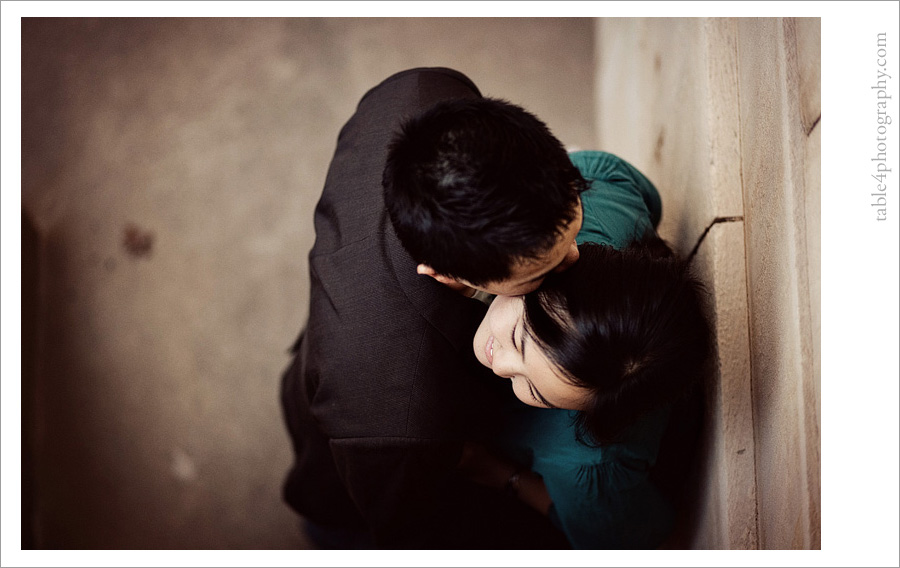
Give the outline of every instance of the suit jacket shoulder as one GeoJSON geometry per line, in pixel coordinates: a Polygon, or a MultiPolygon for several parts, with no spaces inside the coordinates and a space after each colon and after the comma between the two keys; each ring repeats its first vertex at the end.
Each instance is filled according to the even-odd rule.
{"type": "Polygon", "coordinates": [[[484,376],[471,353],[471,339],[485,309],[480,304],[457,295],[429,278],[416,275],[414,264],[395,235],[383,203],[381,178],[388,145],[403,119],[421,111],[444,99],[481,96],[466,76],[445,68],[411,70],[395,75],[367,93],[339,136],[337,147],[315,215],[316,241],[310,255],[311,297],[309,321],[304,341],[302,373],[309,407],[330,437],[392,436],[426,437],[451,435],[449,424],[456,422],[461,395],[475,376],[484,376]]]}

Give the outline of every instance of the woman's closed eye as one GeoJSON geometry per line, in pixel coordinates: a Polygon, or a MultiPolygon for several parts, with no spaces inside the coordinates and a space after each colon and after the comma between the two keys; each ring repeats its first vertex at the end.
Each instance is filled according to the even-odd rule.
{"type": "Polygon", "coordinates": [[[533,385],[529,380],[527,383],[528,385],[530,394],[533,400],[538,403],[542,403],[541,402],[538,398],[536,391],[533,385]]]}
{"type": "Polygon", "coordinates": [[[535,402],[545,405],[546,407],[555,409],[559,407],[557,407],[549,402],[540,392],[529,379],[526,378],[530,393],[535,402]]]}

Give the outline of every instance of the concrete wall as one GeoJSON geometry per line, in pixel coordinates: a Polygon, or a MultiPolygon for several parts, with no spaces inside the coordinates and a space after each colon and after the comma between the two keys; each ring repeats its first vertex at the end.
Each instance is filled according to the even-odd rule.
{"type": "Polygon", "coordinates": [[[41,265],[36,353],[23,352],[23,363],[37,362],[27,394],[37,402],[23,412],[34,451],[33,502],[25,504],[26,544],[42,548],[303,548],[309,546],[299,529],[299,520],[281,501],[280,490],[292,453],[278,403],[278,386],[291,343],[305,321],[308,301],[307,254],[314,240],[312,218],[339,131],[366,90],[393,73],[409,67],[439,65],[457,68],[470,76],[486,94],[508,98],[541,115],[567,145],[593,148],[593,22],[589,19],[353,19],[62,19],[22,20],[22,202],[41,239],[25,258],[41,265]]]}
{"type": "Polygon", "coordinates": [[[660,233],[686,255],[699,243],[694,265],[710,287],[710,309],[715,325],[717,353],[707,390],[707,428],[695,491],[693,515],[682,545],[698,548],[820,548],[820,160],[820,20],[770,19],[645,19],[596,21],[598,138],[600,146],[633,162],[658,184],[665,203],[660,233]]]}

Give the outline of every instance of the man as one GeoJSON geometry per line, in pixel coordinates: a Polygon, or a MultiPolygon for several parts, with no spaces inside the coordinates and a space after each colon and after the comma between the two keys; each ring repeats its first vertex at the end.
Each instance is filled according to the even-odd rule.
{"type": "Polygon", "coordinates": [[[517,106],[482,98],[469,79],[448,69],[416,69],[397,74],[369,92],[342,131],[315,218],[317,241],[310,254],[311,298],[309,322],[297,345],[297,356],[285,375],[282,397],[297,459],[285,487],[286,500],[319,528],[358,528],[370,531],[376,546],[395,548],[545,548],[566,546],[562,536],[531,510],[465,480],[456,469],[465,440],[477,440],[492,421],[502,419],[497,410],[510,393],[504,384],[484,375],[469,347],[485,308],[455,291],[519,294],[535,289],[549,271],[565,269],[577,260],[576,233],[598,240],[626,241],[657,225],[660,199],[651,185],[631,167],[609,154],[587,153],[571,157],[540,121],[517,106]],[[407,116],[403,133],[387,146],[407,116]]]}
{"type": "Polygon", "coordinates": [[[637,169],[614,155],[602,152],[567,152],[542,121],[520,107],[501,100],[482,98],[445,101],[407,121],[391,145],[384,175],[385,201],[398,237],[417,263],[417,271],[461,292],[520,295],[537,289],[547,273],[565,270],[579,258],[576,244],[589,241],[621,248],[632,241],[654,233],[662,212],[658,191],[637,169]]]}
{"type": "MultiPolygon", "coordinates": [[[[565,538],[543,517],[515,500],[466,480],[456,469],[465,440],[476,439],[495,416],[499,401],[511,394],[477,363],[470,348],[472,338],[486,307],[416,273],[416,264],[397,239],[383,203],[381,183],[388,145],[404,117],[420,113],[443,100],[480,98],[478,88],[463,75],[449,69],[415,69],[393,75],[363,97],[354,115],[342,129],[315,217],[316,242],[310,254],[311,298],[308,324],[295,346],[296,356],[283,377],[282,402],[296,457],[285,485],[285,500],[315,528],[313,535],[334,535],[347,530],[368,534],[373,539],[356,545],[386,548],[567,548],[565,538]]],[[[345,539],[334,546],[354,545],[345,539]]]]}

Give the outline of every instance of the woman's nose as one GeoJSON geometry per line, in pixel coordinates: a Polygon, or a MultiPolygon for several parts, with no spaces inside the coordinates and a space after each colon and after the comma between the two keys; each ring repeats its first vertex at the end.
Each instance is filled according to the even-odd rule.
{"type": "Polygon", "coordinates": [[[497,375],[504,378],[509,378],[515,374],[511,364],[510,351],[495,343],[493,355],[494,359],[493,360],[492,371],[497,375]]]}

